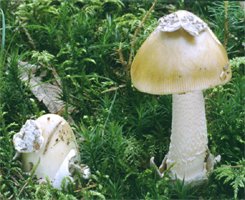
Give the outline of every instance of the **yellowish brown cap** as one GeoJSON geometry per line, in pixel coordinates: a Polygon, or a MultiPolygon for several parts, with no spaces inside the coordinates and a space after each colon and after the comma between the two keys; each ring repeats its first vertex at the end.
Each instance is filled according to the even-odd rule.
{"type": "Polygon", "coordinates": [[[185,11],[178,11],[160,19],[159,25],[153,33],[147,38],[138,51],[133,61],[131,68],[131,76],[133,85],[140,91],[152,94],[164,94],[181,93],[196,90],[201,90],[216,86],[216,85],[223,84],[229,81],[231,77],[231,70],[228,63],[228,58],[225,49],[205,23],[201,19],[189,12],[185,11]]]}

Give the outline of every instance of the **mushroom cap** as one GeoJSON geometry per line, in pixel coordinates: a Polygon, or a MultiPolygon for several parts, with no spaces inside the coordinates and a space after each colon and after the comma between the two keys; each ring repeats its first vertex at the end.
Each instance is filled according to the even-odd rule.
{"type": "MultiPolygon", "coordinates": [[[[79,155],[76,141],[75,136],[70,126],[66,120],[58,115],[54,114],[44,114],[34,121],[41,131],[44,139],[43,143],[41,147],[38,151],[31,152],[22,154],[23,166],[24,170],[28,172],[32,170],[33,167],[39,163],[36,169],[35,174],[38,178],[43,179],[47,177],[52,181],[54,181],[55,177],[61,166],[63,162],[67,159],[67,155],[72,151],[75,152],[76,159],[79,159],[79,155]]],[[[68,171],[68,164],[67,166],[66,166],[68,171]]]]}
{"type": "Polygon", "coordinates": [[[140,91],[152,94],[163,94],[182,93],[197,90],[201,90],[216,86],[216,85],[223,84],[229,81],[231,77],[231,72],[226,51],[213,33],[201,19],[189,12],[181,10],[160,19],[159,22],[159,26],[150,35],[142,45],[138,51],[133,61],[131,68],[131,76],[133,85],[140,91]]]}

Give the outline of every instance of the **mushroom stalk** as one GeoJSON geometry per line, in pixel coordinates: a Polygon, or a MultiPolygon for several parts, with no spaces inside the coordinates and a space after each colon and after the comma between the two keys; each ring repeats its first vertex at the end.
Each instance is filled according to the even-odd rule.
{"type": "Polygon", "coordinates": [[[204,99],[202,91],[194,91],[189,93],[181,94],[174,94],[173,97],[172,124],[172,128],[171,141],[166,163],[168,168],[172,166],[171,171],[174,177],[176,177],[179,179],[184,179],[187,183],[196,180],[205,179],[206,177],[205,157],[208,149],[207,144],[208,143],[205,110],[205,106],[204,99]]]}

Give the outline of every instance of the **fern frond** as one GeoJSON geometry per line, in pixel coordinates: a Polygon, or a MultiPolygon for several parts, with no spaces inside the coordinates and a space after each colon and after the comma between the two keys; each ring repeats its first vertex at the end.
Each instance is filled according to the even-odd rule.
{"type": "Polygon", "coordinates": [[[215,170],[216,178],[219,180],[223,180],[224,185],[225,184],[229,184],[233,189],[234,193],[234,198],[237,199],[238,197],[238,193],[240,189],[244,188],[245,184],[245,160],[243,159],[237,163],[238,164],[234,166],[224,165],[220,167],[215,170]]]}

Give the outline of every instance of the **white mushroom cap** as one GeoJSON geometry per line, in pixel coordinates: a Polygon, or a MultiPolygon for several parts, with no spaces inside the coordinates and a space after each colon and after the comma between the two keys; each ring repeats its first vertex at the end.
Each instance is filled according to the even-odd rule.
{"type": "Polygon", "coordinates": [[[133,61],[131,68],[131,76],[133,85],[140,91],[152,94],[164,94],[181,93],[196,90],[201,90],[216,86],[216,85],[223,84],[230,80],[231,76],[231,71],[228,62],[228,58],[225,49],[212,32],[202,20],[193,14],[189,12],[181,10],[160,19],[159,21],[159,25],[153,33],[147,38],[138,51],[133,61]]]}
{"type": "Polygon", "coordinates": [[[54,187],[60,187],[61,182],[63,178],[70,175],[69,170],[69,160],[74,157],[78,160],[79,158],[76,141],[74,134],[70,126],[63,118],[58,115],[52,114],[47,114],[42,116],[35,120],[28,120],[19,133],[14,136],[14,144],[17,151],[22,152],[23,169],[27,172],[30,172],[33,168],[37,166],[35,173],[38,179],[44,180],[47,176],[53,183],[54,187]]]}

